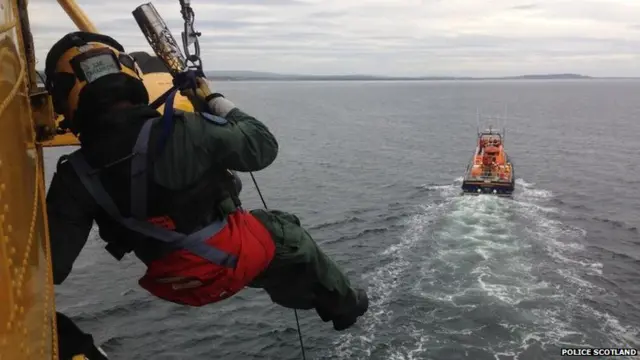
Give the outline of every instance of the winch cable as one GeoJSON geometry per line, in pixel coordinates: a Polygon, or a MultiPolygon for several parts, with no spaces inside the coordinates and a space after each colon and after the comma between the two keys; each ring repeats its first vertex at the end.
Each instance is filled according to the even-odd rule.
{"type": "MultiPolygon", "coordinates": [[[[157,108],[165,103],[165,113],[173,114],[173,101],[174,97],[179,90],[183,90],[188,88],[192,88],[196,86],[195,77],[199,75],[193,70],[188,70],[173,80],[174,86],[153,103],[152,107],[157,108]]],[[[165,115],[162,120],[163,124],[163,131],[159,140],[159,143],[163,143],[169,135],[171,128],[170,122],[172,121],[172,116],[165,115]]],[[[303,342],[302,334],[297,309],[293,309],[295,317],[302,357],[303,360],[306,360],[305,348],[303,342]]],[[[252,172],[249,172],[250,176],[263,205],[266,211],[269,209],[264,198],[256,179],[252,172]]]]}
{"type": "MultiPolygon", "coordinates": [[[[206,78],[202,69],[202,62],[200,56],[200,48],[198,38],[202,33],[194,31],[194,26],[195,14],[190,5],[190,0],[179,0],[181,7],[181,12],[184,22],[184,31],[182,35],[183,45],[187,62],[191,62],[192,64],[183,76],[174,79],[174,87],[161,96],[154,105],[158,106],[171,95],[175,95],[177,89],[184,88],[186,86],[196,87],[195,76],[201,76],[206,78]],[[194,52],[192,55],[189,48],[192,43],[194,46],[194,52]]],[[[297,309],[293,309],[295,317],[302,357],[303,360],[306,360],[306,354],[297,309]]],[[[250,176],[263,205],[266,211],[269,209],[256,179],[252,172],[249,172],[250,176]]]]}
{"type": "MultiPolygon", "coordinates": [[[[297,331],[299,336],[299,340],[301,349],[302,357],[303,360],[306,360],[305,348],[303,343],[303,339],[300,326],[299,317],[297,311],[297,309],[294,309],[295,319],[296,319],[297,331]]],[[[265,209],[266,210],[268,210],[268,207],[260,189],[260,188],[252,172],[249,172],[250,175],[254,185],[260,198],[265,209]]]]}

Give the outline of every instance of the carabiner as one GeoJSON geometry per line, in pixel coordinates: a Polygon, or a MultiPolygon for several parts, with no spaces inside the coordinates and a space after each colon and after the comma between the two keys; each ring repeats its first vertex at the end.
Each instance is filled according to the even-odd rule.
{"type": "Polygon", "coordinates": [[[202,66],[200,56],[200,49],[198,37],[202,34],[195,31],[194,26],[195,14],[190,5],[190,0],[180,0],[181,8],[181,12],[184,22],[184,30],[182,34],[183,45],[185,53],[186,60],[192,63],[195,68],[202,71],[202,66]],[[191,45],[195,46],[193,55],[190,50],[191,45]]]}

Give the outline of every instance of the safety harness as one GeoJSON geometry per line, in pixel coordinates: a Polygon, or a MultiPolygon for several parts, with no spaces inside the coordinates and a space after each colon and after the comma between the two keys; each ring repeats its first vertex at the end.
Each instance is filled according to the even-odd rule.
{"type": "Polygon", "coordinates": [[[176,250],[185,249],[220,266],[231,268],[235,268],[238,258],[204,242],[223,229],[227,223],[226,217],[220,218],[201,229],[188,235],[160,227],[147,221],[148,161],[148,151],[150,134],[152,125],[159,119],[149,119],[143,125],[138,135],[133,151],[131,162],[131,217],[123,217],[112,198],[104,188],[99,178],[99,171],[94,170],[87,162],[80,150],[71,153],[67,158],[78,175],[82,183],[94,199],[106,212],[112,219],[129,229],[165,243],[176,250]]]}

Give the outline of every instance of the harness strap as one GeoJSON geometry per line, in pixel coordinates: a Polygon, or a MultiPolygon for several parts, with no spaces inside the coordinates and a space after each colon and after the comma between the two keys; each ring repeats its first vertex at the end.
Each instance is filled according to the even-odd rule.
{"type": "Polygon", "coordinates": [[[168,95],[168,97],[166,100],[165,106],[162,118],[162,126],[163,130],[161,136],[158,141],[157,148],[158,153],[163,150],[165,146],[172,129],[174,122],[173,123],[174,113],[174,105],[175,96],[179,90],[175,89],[168,95]]]}
{"type": "MultiPolygon", "coordinates": [[[[133,158],[131,162],[131,216],[142,220],[147,217],[147,175],[146,173],[148,161],[148,147],[150,136],[152,121],[146,121],[141,129],[133,150],[133,158]]],[[[163,114],[161,118],[162,126],[162,132],[159,138],[156,150],[159,154],[165,146],[172,129],[174,112],[173,104],[177,89],[171,92],[167,98],[163,114]]]]}
{"type": "Polygon", "coordinates": [[[133,149],[133,156],[131,160],[131,192],[130,196],[131,202],[131,217],[143,220],[147,217],[147,158],[148,144],[152,125],[154,121],[146,121],[140,131],[133,149]]]}
{"type": "MultiPolygon", "coordinates": [[[[227,224],[226,218],[216,221],[197,231],[188,235],[169,230],[140,219],[133,217],[123,217],[113,200],[103,187],[98,175],[85,160],[83,155],[78,149],[67,157],[85,187],[95,200],[107,213],[110,217],[129,229],[168,244],[177,249],[185,249],[218,265],[235,269],[237,262],[237,257],[205,243],[206,240],[221,231],[227,224]]],[[[142,214],[146,213],[146,201],[147,187],[146,176],[139,176],[147,171],[146,153],[151,125],[154,120],[148,120],[140,131],[136,146],[138,150],[145,148],[145,150],[137,153],[132,161],[132,193],[131,198],[132,202],[144,200],[145,204],[132,205],[132,210],[135,209],[142,214]]]]}

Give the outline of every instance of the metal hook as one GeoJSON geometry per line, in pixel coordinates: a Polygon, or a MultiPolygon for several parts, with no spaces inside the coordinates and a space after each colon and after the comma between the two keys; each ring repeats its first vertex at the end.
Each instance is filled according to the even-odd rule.
{"type": "Polygon", "coordinates": [[[195,14],[190,5],[190,0],[180,0],[181,8],[181,12],[184,22],[184,30],[182,34],[183,45],[186,58],[187,61],[192,63],[194,67],[201,71],[202,65],[200,57],[200,47],[198,38],[202,34],[195,31],[194,26],[195,14]],[[190,48],[192,44],[194,47],[194,53],[191,53],[190,48]]]}

